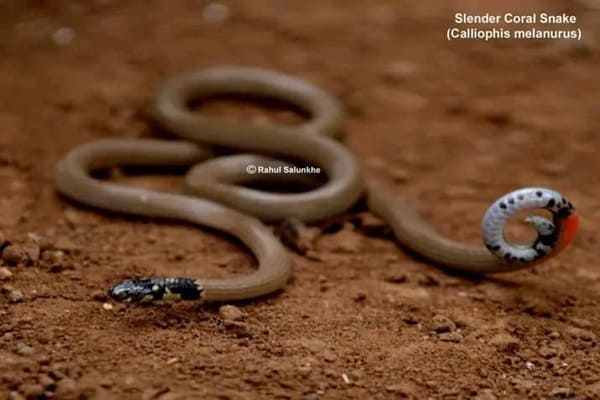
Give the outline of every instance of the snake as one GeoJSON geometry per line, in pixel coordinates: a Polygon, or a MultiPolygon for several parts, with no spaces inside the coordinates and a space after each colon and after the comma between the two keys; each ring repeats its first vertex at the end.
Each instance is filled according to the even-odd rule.
{"type": "Polygon", "coordinates": [[[464,244],[443,236],[406,201],[399,198],[386,186],[363,177],[357,157],[339,141],[345,113],[341,102],[331,94],[305,80],[270,70],[240,66],[223,66],[182,73],[167,79],[156,95],[152,108],[153,119],[174,139],[136,138],[110,138],[84,143],[70,150],[56,165],[55,184],[61,194],[77,202],[100,209],[146,217],[173,220],[214,229],[238,239],[256,258],[257,268],[249,274],[225,278],[159,277],[131,278],[116,284],[108,291],[113,300],[146,303],[162,300],[200,300],[208,302],[238,301],[264,296],[283,289],[293,274],[292,258],[267,224],[292,217],[309,224],[346,212],[362,198],[370,211],[390,226],[398,244],[441,268],[466,273],[483,274],[513,271],[543,262],[559,253],[574,239],[579,220],[573,204],[559,192],[541,187],[517,189],[497,199],[485,213],[481,223],[482,245],[464,244]],[[231,95],[271,99],[295,107],[308,118],[297,125],[276,123],[267,124],[233,121],[192,110],[192,102],[231,95]],[[94,177],[93,171],[121,166],[175,166],[188,168],[182,193],[163,192],[127,186],[94,177]],[[528,209],[544,209],[551,215],[551,219],[534,214],[524,219],[538,234],[530,244],[514,244],[505,239],[504,228],[515,214],[528,209]],[[276,184],[310,185],[309,189],[298,192],[269,192],[250,185],[268,181],[276,184]],[[294,173],[264,174],[256,173],[256,167],[280,171],[284,168],[294,173]],[[319,179],[302,173],[304,167],[315,168],[320,172],[319,179]]]}

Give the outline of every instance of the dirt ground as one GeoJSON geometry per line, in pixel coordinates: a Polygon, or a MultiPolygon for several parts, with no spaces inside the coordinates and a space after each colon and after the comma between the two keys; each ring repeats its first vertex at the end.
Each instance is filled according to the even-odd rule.
{"type": "MultiPolygon", "coordinates": [[[[508,2],[484,9],[473,2],[419,2],[283,0],[229,1],[216,6],[203,1],[13,1],[0,1],[0,228],[4,250],[0,280],[0,399],[107,399],[386,398],[479,399],[530,398],[600,398],[599,316],[600,270],[598,259],[600,217],[599,54],[597,25],[581,4],[566,2],[508,2]],[[282,293],[226,309],[192,302],[145,307],[125,306],[106,299],[106,289],[123,278],[136,275],[232,276],[253,270],[254,260],[242,246],[219,233],[174,223],[109,214],[83,207],[58,196],[53,185],[53,165],[72,147],[98,138],[157,135],[147,113],[155,91],[164,79],[177,72],[228,63],[273,68],[312,81],[340,97],[351,112],[344,126],[345,143],[358,155],[369,178],[385,182],[399,195],[410,200],[441,232],[457,240],[479,244],[479,220],[492,200],[517,187],[540,185],[560,190],[572,200],[582,217],[577,242],[560,257],[526,271],[477,279],[447,274],[403,251],[389,237],[369,234],[348,222],[340,231],[320,234],[311,257],[294,254],[295,276],[282,293]],[[586,18],[583,42],[535,41],[447,41],[445,36],[455,11],[481,13],[502,11],[572,13],[586,18]]],[[[269,112],[247,104],[222,102],[206,109],[232,117],[288,119],[289,113],[269,112]]],[[[125,178],[131,185],[176,190],[181,182],[178,177],[152,176],[125,178]]]]}

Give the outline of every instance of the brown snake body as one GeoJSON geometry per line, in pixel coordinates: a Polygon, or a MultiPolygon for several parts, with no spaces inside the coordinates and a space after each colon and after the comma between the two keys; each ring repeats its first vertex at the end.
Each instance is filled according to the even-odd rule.
{"type": "MultiPolygon", "coordinates": [[[[203,299],[207,301],[225,301],[247,299],[267,294],[283,287],[292,273],[291,261],[284,248],[260,220],[273,221],[294,217],[306,222],[312,222],[344,212],[366,193],[369,209],[391,225],[398,242],[440,266],[473,273],[501,272],[519,269],[554,255],[572,239],[577,223],[572,207],[560,194],[546,189],[525,189],[506,196],[507,208],[501,199],[482,226],[486,247],[460,244],[441,236],[407,204],[395,198],[386,190],[369,182],[367,190],[360,173],[358,161],[345,147],[335,140],[343,115],[342,109],[336,100],[324,91],[301,80],[266,70],[238,67],[222,67],[177,76],[167,81],[156,98],[154,116],[159,124],[185,141],[142,139],[112,139],[84,144],[72,150],[57,166],[56,183],[60,192],[80,202],[103,209],[132,214],[181,220],[217,229],[239,238],[258,259],[258,269],[252,274],[227,279],[155,278],[128,280],[114,287],[110,294],[118,300],[145,301],[168,299],[203,299]],[[293,104],[310,114],[309,121],[298,126],[240,124],[192,112],[188,107],[189,101],[233,93],[272,98],[293,104]],[[194,166],[186,178],[186,195],[163,193],[102,182],[90,177],[91,170],[123,165],[173,165],[194,166]],[[270,193],[242,186],[246,182],[270,178],[261,175],[250,176],[246,171],[248,165],[289,165],[278,158],[320,167],[327,175],[327,182],[315,189],[299,193],[270,193]],[[504,242],[501,231],[506,220],[516,212],[529,207],[547,208],[554,216],[554,220],[534,219],[530,222],[538,232],[538,240],[528,249],[512,247],[504,242]],[[211,147],[247,153],[213,158],[211,147]]],[[[289,176],[290,181],[299,180],[303,177],[289,176]]]]}

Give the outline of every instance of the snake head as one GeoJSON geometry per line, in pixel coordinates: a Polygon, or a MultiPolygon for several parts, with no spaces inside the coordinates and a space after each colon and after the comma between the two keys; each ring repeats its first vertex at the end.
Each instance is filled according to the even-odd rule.
{"type": "Polygon", "coordinates": [[[524,222],[525,222],[533,227],[537,231],[540,236],[552,236],[555,232],[555,227],[551,220],[547,219],[547,218],[535,215],[525,217],[524,222]]]}
{"type": "Polygon", "coordinates": [[[114,286],[109,293],[112,298],[117,301],[124,301],[134,303],[146,303],[163,300],[196,300],[201,298],[203,288],[199,281],[188,278],[142,278],[138,279],[126,280],[114,286]]]}
{"type": "Polygon", "coordinates": [[[153,288],[156,287],[153,279],[145,278],[147,279],[142,279],[126,280],[112,287],[110,291],[109,290],[110,297],[117,301],[122,301],[134,303],[142,303],[154,301],[154,293],[153,288]]]}

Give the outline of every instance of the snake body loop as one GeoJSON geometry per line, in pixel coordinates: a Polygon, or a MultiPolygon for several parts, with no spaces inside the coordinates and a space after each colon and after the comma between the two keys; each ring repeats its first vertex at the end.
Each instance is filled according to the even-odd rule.
{"type": "Polygon", "coordinates": [[[291,261],[284,248],[260,220],[271,221],[294,217],[308,223],[345,212],[366,192],[369,209],[384,219],[392,228],[399,243],[444,268],[477,273],[503,272],[522,268],[556,254],[572,240],[578,221],[571,203],[558,193],[547,189],[523,189],[505,196],[492,205],[481,225],[486,247],[460,244],[441,236],[408,205],[391,194],[388,190],[373,183],[364,185],[356,158],[336,140],[343,115],[342,108],[332,96],[307,82],[274,72],[253,68],[223,67],[180,75],[168,80],[158,94],[154,108],[155,119],[166,129],[183,140],[127,139],[109,139],[80,145],[67,154],[56,166],[56,184],[61,193],[82,203],[104,209],[131,214],[180,220],[213,228],[239,238],[256,257],[259,269],[248,275],[223,279],[200,279],[184,277],[131,279],[114,286],[110,292],[112,298],[137,302],[173,299],[190,300],[202,298],[206,301],[231,301],[258,297],[282,288],[292,274],[291,261]],[[192,112],[187,105],[192,101],[219,95],[239,93],[284,101],[300,108],[311,116],[307,122],[298,126],[240,124],[192,112]],[[90,174],[92,170],[122,165],[167,165],[194,166],[186,176],[186,194],[170,194],[123,186],[94,179],[90,174]],[[249,175],[246,168],[251,164],[277,167],[303,165],[321,168],[326,175],[327,181],[315,189],[299,193],[269,193],[239,185],[252,181],[279,181],[283,178],[294,184],[308,184],[312,188],[318,180],[313,177],[298,174],[285,176],[249,175]],[[530,207],[548,209],[553,215],[553,222],[541,217],[531,217],[527,220],[538,232],[538,239],[529,247],[516,247],[504,241],[503,226],[514,213],[530,207]],[[247,153],[216,157],[215,148],[247,153]]]}

